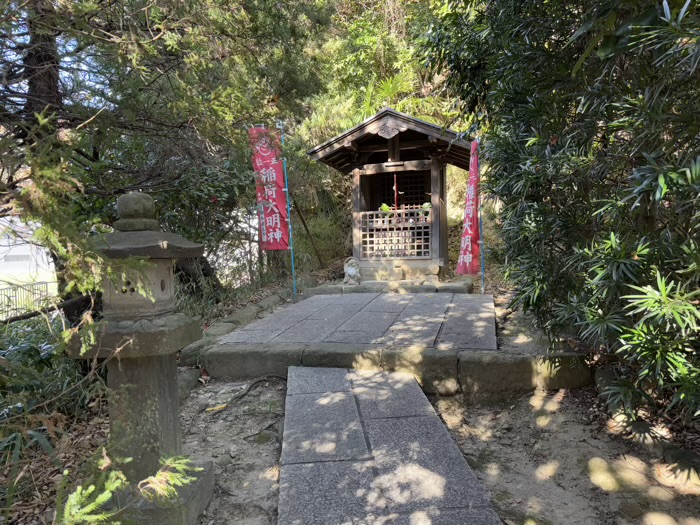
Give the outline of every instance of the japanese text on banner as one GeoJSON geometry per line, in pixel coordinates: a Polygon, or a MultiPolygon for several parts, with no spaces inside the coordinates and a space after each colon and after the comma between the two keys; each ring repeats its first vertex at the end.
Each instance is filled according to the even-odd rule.
{"type": "Polygon", "coordinates": [[[252,152],[252,159],[256,182],[256,191],[261,245],[264,250],[287,250],[289,246],[289,228],[283,164],[280,158],[280,151],[276,135],[272,133],[263,127],[254,127],[249,129],[249,136],[252,152]]]}
{"type": "Polygon", "coordinates": [[[465,212],[460,249],[460,253],[456,270],[457,274],[474,275],[479,274],[480,237],[478,212],[479,202],[479,178],[478,145],[477,141],[471,142],[471,152],[469,176],[466,195],[465,212]]]}

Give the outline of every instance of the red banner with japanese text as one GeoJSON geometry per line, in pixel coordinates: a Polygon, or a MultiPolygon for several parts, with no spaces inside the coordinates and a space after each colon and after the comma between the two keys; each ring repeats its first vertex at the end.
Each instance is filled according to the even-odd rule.
{"type": "Polygon", "coordinates": [[[289,228],[287,206],[287,193],[285,189],[285,179],[283,162],[280,158],[280,149],[277,134],[263,127],[253,127],[248,129],[252,155],[252,159],[255,175],[260,237],[262,249],[267,250],[287,250],[289,246],[289,228]]]}
{"type": "Polygon", "coordinates": [[[480,238],[478,208],[479,204],[479,176],[478,141],[472,141],[471,146],[470,165],[469,176],[466,194],[465,211],[459,258],[456,270],[456,274],[474,275],[478,274],[480,270],[480,238]]]}

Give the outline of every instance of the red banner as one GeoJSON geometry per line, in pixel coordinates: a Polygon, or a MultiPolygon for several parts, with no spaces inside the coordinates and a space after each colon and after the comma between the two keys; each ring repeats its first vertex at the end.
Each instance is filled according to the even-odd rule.
{"type": "Polygon", "coordinates": [[[470,275],[477,275],[480,271],[480,260],[479,256],[480,252],[480,238],[478,208],[479,204],[479,176],[478,145],[478,141],[472,141],[471,146],[470,166],[466,197],[465,212],[461,242],[460,251],[456,273],[470,275]]]}
{"type": "Polygon", "coordinates": [[[253,127],[248,129],[252,153],[252,161],[255,174],[260,237],[263,250],[287,250],[289,246],[289,228],[283,163],[280,157],[279,141],[276,134],[263,127],[253,127]]]}

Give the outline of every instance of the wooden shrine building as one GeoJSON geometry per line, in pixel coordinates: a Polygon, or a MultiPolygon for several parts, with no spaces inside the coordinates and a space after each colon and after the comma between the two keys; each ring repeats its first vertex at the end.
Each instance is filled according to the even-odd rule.
{"type": "Polygon", "coordinates": [[[469,170],[470,144],[457,133],[391,109],[385,108],[359,125],[310,150],[307,155],[353,178],[353,256],[359,260],[363,279],[391,280],[420,278],[437,279],[447,262],[446,164],[469,170]]]}

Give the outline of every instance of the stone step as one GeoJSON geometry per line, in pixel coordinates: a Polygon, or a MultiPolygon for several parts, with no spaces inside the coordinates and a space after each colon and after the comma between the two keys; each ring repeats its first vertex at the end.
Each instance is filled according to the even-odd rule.
{"type": "Polygon", "coordinates": [[[339,525],[343,524],[388,525],[499,525],[501,521],[492,509],[489,500],[479,482],[413,377],[407,374],[327,368],[289,367],[281,465],[278,525],[339,525]]]}
{"type": "Polygon", "coordinates": [[[540,387],[555,389],[580,387],[591,382],[591,373],[582,356],[575,354],[556,354],[552,356],[535,356],[519,353],[506,353],[498,350],[493,300],[492,296],[445,293],[393,295],[373,293],[355,293],[339,295],[318,295],[289,306],[220,338],[212,347],[205,350],[197,347],[197,356],[183,355],[187,362],[202,361],[211,377],[225,379],[247,379],[269,374],[285,375],[289,366],[305,366],[368,369],[412,373],[427,392],[452,395],[461,389],[474,402],[495,401],[540,387]]]}
{"type": "Polygon", "coordinates": [[[468,278],[452,282],[441,282],[436,279],[419,278],[407,280],[364,280],[358,285],[347,285],[340,283],[332,283],[319,286],[306,288],[304,292],[304,298],[307,298],[320,295],[362,293],[396,293],[401,294],[424,293],[428,294],[435,293],[446,293],[471,294],[473,289],[472,279],[468,278]]]}

